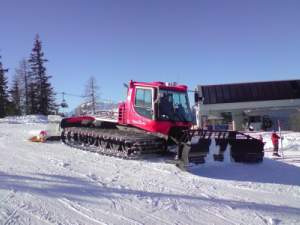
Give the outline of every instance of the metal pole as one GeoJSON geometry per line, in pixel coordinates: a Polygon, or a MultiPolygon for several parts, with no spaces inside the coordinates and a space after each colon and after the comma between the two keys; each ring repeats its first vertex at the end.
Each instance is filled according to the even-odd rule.
{"type": "Polygon", "coordinates": [[[282,138],[283,140],[281,133],[281,129],[280,120],[277,120],[279,133],[280,141],[280,148],[282,156],[283,160],[284,159],[283,144],[282,138]]]}

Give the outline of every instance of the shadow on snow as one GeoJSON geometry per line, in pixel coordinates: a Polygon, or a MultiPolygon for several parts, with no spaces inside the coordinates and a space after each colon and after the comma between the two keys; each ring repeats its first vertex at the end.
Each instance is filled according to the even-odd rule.
{"type": "MultiPolygon", "coordinates": [[[[37,174],[30,176],[11,175],[1,172],[0,173],[0,189],[5,190],[14,190],[16,193],[21,192],[48,197],[57,198],[67,198],[75,201],[79,201],[94,204],[102,204],[104,199],[121,199],[129,197],[160,199],[165,199],[181,201],[188,201],[192,203],[199,203],[199,206],[203,205],[204,206],[208,204],[225,204],[233,208],[257,210],[272,212],[284,213],[292,215],[300,215],[300,209],[294,207],[273,205],[269,204],[261,203],[221,199],[199,196],[194,196],[186,194],[178,194],[150,192],[139,190],[134,190],[123,188],[109,187],[99,182],[96,182],[92,180],[68,176],[48,174],[37,174]]],[[[229,176],[226,178],[235,178],[229,176]]]]}
{"type": "Polygon", "coordinates": [[[300,167],[288,164],[280,161],[264,158],[264,161],[261,163],[255,163],[251,164],[243,163],[215,163],[209,164],[209,163],[191,168],[190,173],[200,176],[205,177],[226,180],[250,182],[270,183],[279,184],[300,186],[300,167]]]}

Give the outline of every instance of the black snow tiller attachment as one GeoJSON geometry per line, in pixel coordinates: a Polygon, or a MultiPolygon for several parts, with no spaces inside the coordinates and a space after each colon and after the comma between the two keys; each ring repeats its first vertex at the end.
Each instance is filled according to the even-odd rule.
{"type": "Polygon", "coordinates": [[[215,141],[215,145],[218,146],[218,153],[213,155],[215,161],[224,161],[224,153],[226,150],[229,143],[230,147],[230,155],[232,160],[236,162],[240,162],[257,163],[263,161],[264,151],[263,152],[264,146],[263,142],[246,134],[236,131],[219,131],[213,130],[194,129],[182,131],[184,132],[178,143],[178,159],[182,161],[183,166],[187,166],[189,163],[193,163],[197,164],[205,162],[205,157],[208,155],[212,141],[213,140],[215,141]]]}

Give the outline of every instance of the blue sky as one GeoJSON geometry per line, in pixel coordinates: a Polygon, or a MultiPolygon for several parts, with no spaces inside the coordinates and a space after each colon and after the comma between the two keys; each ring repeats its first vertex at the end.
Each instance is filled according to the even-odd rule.
{"type": "MultiPolygon", "coordinates": [[[[56,91],[82,95],[89,76],[95,76],[101,89],[101,98],[121,101],[125,92],[123,84],[131,79],[139,81],[175,81],[188,85],[191,90],[198,84],[212,84],[268,80],[300,79],[300,1],[296,0],[199,0],[57,0],[0,0],[0,46],[3,64],[10,69],[9,76],[10,80],[21,58],[28,57],[33,46],[34,37],[38,33],[43,43],[43,49],[48,60],[47,67],[48,73],[53,76],[51,81],[56,91]]],[[[73,107],[80,102],[80,98],[67,96],[66,100],[73,107]]]]}

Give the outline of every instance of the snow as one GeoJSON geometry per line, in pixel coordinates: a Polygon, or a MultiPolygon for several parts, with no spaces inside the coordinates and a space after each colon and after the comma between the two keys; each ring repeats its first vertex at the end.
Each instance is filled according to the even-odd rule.
{"type": "Polygon", "coordinates": [[[290,132],[283,132],[284,159],[273,159],[271,155],[270,133],[262,133],[265,142],[266,156],[263,163],[255,164],[245,164],[229,162],[228,154],[226,162],[213,162],[210,154],[207,159],[208,163],[190,168],[190,172],[183,172],[173,165],[164,163],[162,159],[156,158],[149,160],[124,160],[75,149],[56,142],[42,144],[29,142],[28,138],[39,131],[45,129],[47,123],[32,123],[32,119],[18,119],[18,123],[12,123],[8,120],[0,122],[0,224],[60,224],[64,225],[97,224],[227,224],[300,224],[300,133],[290,132]]]}
{"type": "Polygon", "coordinates": [[[47,123],[48,121],[48,120],[47,116],[41,115],[30,115],[28,116],[11,116],[4,118],[0,119],[0,123],[13,123],[22,124],[27,123],[25,124],[32,123],[47,123]]]}

